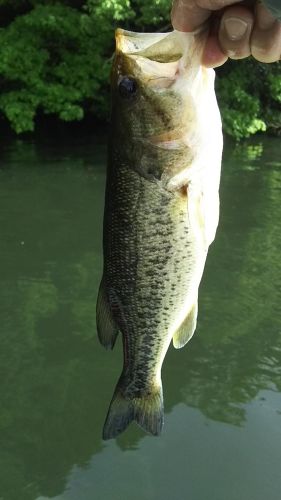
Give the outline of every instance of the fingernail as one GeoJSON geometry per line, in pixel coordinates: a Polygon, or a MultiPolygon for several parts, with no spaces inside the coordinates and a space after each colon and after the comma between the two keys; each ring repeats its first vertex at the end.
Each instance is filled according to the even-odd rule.
{"type": "Polygon", "coordinates": [[[224,24],[225,30],[229,39],[234,41],[239,40],[245,35],[248,27],[248,24],[243,20],[239,18],[234,17],[230,17],[224,20],[224,24]]]}

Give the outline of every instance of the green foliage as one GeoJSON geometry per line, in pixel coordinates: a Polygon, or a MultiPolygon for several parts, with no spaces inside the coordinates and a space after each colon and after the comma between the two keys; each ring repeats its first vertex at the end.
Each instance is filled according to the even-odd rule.
{"type": "Polygon", "coordinates": [[[34,130],[34,118],[37,111],[42,111],[46,114],[54,113],[58,115],[60,119],[67,121],[82,119],[84,115],[84,107],[87,99],[94,105],[94,96],[98,94],[101,87],[107,76],[105,69],[105,59],[101,45],[95,37],[95,32],[89,33],[84,21],[84,15],[79,11],[67,6],[57,4],[55,5],[38,5],[27,14],[17,17],[7,28],[0,30],[0,74],[2,90],[0,97],[0,109],[7,118],[17,133],[34,130]]]}
{"type": "Polygon", "coordinates": [[[146,0],[134,0],[136,1],[131,1],[132,11],[137,14],[135,17],[135,21],[136,27],[146,28],[145,27],[150,26],[159,29],[163,24],[167,25],[170,21],[170,16],[171,2],[166,0],[157,0],[153,2],[146,0]]]}
{"type": "Polygon", "coordinates": [[[268,82],[272,98],[276,100],[276,102],[280,103],[281,101],[281,72],[274,74],[273,72],[268,74],[268,82]]]}
{"type": "Polygon", "coordinates": [[[105,0],[102,2],[98,0],[89,0],[87,3],[88,10],[94,19],[96,20],[100,19],[105,21],[105,20],[109,21],[113,19],[114,20],[121,21],[127,18],[130,14],[130,0],[105,0]]]}
{"type": "Polygon", "coordinates": [[[248,60],[228,62],[219,72],[217,83],[217,90],[220,107],[222,114],[224,128],[225,132],[237,139],[247,137],[260,131],[265,131],[267,127],[271,128],[273,124],[272,120],[273,116],[280,122],[276,128],[281,128],[281,113],[278,104],[281,100],[281,89],[280,68],[280,64],[268,65],[259,63],[249,58],[248,60]]]}
{"type": "MultiPolygon", "coordinates": [[[[10,123],[12,128],[18,133],[34,130],[34,120],[38,113],[54,114],[64,121],[81,120],[87,112],[105,121],[109,111],[109,78],[111,58],[114,48],[114,28],[120,25],[126,28],[142,31],[150,31],[166,29],[169,25],[170,0],[92,0],[0,0],[0,14],[3,12],[0,31],[0,112],[10,123]]],[[[280,64],[262,65],[250,60],[225,64],[218,72],[217,90],[225,131],[237,139],[245,137],[268,128],[277,132],[281,130],[280,106],[281,92],[280,64]]]]}
{"type": "Polygon", "coordinates": [[[100,19],[104,21],[107,20],[112,33],[112,21],[117,21],[123,24],[130,20],[132,28],[137,28],[144,29],[150,26],[158,27],[163,23],[167,24],[169,20],[170,4],[170,0],[156,0],[154,3],[149,0],[105,0],[101,2],[100,0],[88,0],[87,5],[87,9],[94,20],[100,19]]]}

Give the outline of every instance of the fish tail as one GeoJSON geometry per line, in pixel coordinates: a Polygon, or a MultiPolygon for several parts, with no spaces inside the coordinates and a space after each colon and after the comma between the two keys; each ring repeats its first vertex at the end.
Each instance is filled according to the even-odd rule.
{"type": "Polygon", "coordinates": [[[108,412],[103,431],[103,440],[114,438],[125,430],[130,423],[134,420],[143,429],[147,432],[153,435],[159,435],[163,429],[164,415],[162,385],[155,387],[148,393],[135,397],[134,396],[129,398],[124,395],[124,391],[121,385],[118,384],[111,402],[108,412]]]}
{"type": "Polygon", "coordinates": [[[153,392],[141,398],[135,398],[134,403],[135,410],[134,419],[139,426],[147,432],[153,435],[158,436],[161,432],[163,427],[164,421],[164,414],[163,399],[162,384],[153,390],[153,392]]]}

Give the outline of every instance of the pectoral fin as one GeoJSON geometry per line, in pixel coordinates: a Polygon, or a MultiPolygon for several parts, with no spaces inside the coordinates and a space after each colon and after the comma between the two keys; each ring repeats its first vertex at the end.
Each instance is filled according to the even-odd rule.
{"type": "Polygon", "coordinates": [[[206,239],[205,222],[205,216],[203,208],[203,194],[201,190],[196,186],[194,186],[190,183],[187,190],[187,199],[188,203],[187,208],[190,228],[197,241],[201,241],[202,246],[207,250],[208,246],[206,239]]]}
{"type": "Polygon", "coordinates": [[[113,349],[118,333],[118,328],[112,316],[106,294],[104,283],[104,279],[102,279],[100,286],[97,302],[96,314],[97,328],[98,336],[101,343],[106,349],[113,349]]]}
{"type": "Polygon", "coordinates": [[[214,240],[219,218],[219,195],[217,191],[209,190],[205,189],[204,191],[190,183],[187,190],[188,206],[188,214],[190,227],[197,240],[202,242],[203,246],[207,252],[209,246],[212,242],[214,240]]]}
{"type": "Polygon", "coordinates": [[[198,304],[196,300],[186,317],[178,329],[175,333],[173,337],[173,344],[176,349],[182,348],[190,339],[193,335],[196,328],[198,309],[198,304]]]}

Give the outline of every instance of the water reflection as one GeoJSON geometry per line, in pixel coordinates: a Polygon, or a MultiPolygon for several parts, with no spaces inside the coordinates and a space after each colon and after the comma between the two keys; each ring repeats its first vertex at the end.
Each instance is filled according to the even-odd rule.
{"type": "MultiPolygon", "coordinates": [[[[120,372],[121,360],[120,341],[113,353],[104,352],[97,342],[95,330],[95,303],[101,268],[101,227],[104,180],[104,149],[75,145],[73,155],[57,148],[45,149],[22,143],[2,152],[2,169],[0,173],[0,315],[1,321],[0,384],[0,498],[7,500],[34,500],[39,497],[55,497],[62,494],[70,480],[76,496],[66,497],[84,500],[88,496],[80,497],[75,470],[107,467],[102,456],[112,461],[123,449],[124,466],[141,468],[141,498],[158,498],[150,479],[150,470],[146,452],[137,456],[134,465],[129,464],[126,454],[152,443],[160,458],[163,451],[175,452],[187,425],[185,419],[197,420],[191,406],[209,421],[223,422],[239,427],[246,426],[247,404],[267,388],[281,392],[280,239],[280,184],[279,141],[273,140],[241,150],[231,148],[226,151],[221,194],[222,216],[216,241],[210,253],[200,292],[200,312],[198,330],[192,342],[182,351],[169,350],[163,369],[166,419],[167,423],[163,438],[155,441],[133,426],[115,441],[105,445],[101,440],[101,429],[113,388],[120,372]]],[[[110,494],[110,488],[98,492],[94,498],[125,498],[126,485],[116,478],[119,493],[110,494]]]]}

